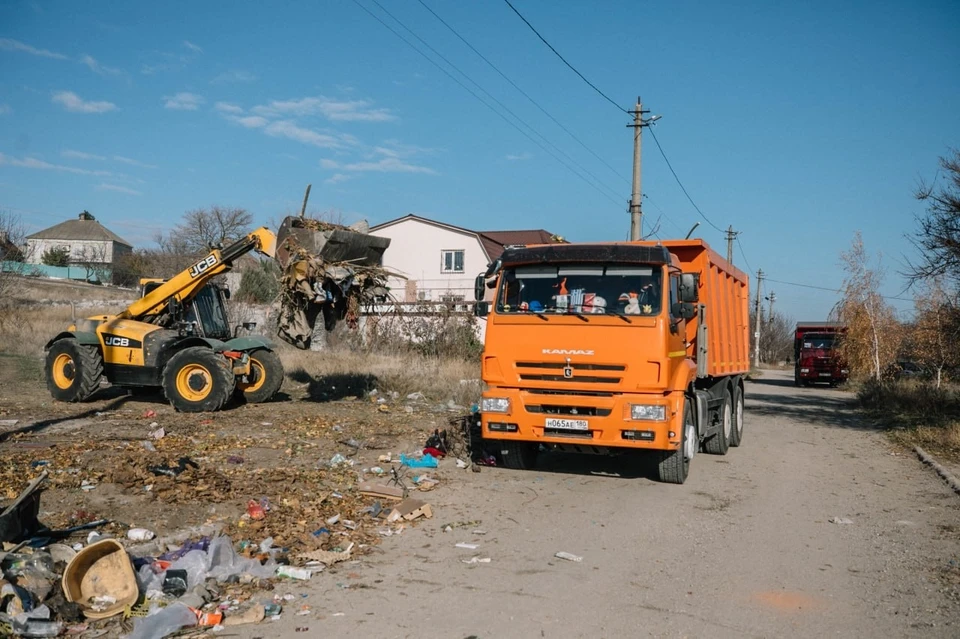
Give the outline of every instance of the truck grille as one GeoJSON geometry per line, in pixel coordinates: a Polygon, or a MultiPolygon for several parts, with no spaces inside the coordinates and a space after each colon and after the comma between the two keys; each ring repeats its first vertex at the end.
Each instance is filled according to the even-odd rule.
{"type": "Polygon", "coordinates": [[[550,405],[526,405],[527,412],[551,415],[586,416],[594,416],[607,417],[613,409],[605,408],[578,406],[550,405]]]}
{"type": "MultiPolygon", "coordinates": [[[[623,371],[627,368],[622,365],[594,364],[590,363],[575,363],[571,362],[569,365],[576,370],[605,371],[623,371]]],[[[554,369],[561,370],[569,364],[561,362],[516,362],[517,368],[525,368],[554,369]]]]}
{"type": "Polygon", "coordinates": [[[542,381],[566,383],[576,382],[581,383],[614,384],[619,384],[622,378],[616,377],[582,376],[575,376],[570,378],[566,378],[561,375],[529,374],[521,374],[519,378],[523,381],[542,381]]]}

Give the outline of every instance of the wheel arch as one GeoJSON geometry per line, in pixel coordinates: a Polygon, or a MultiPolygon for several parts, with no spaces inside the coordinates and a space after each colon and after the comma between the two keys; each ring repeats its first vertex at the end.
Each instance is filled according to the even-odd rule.
{"type": "Polygon", "coordinates": [[[80,345],[96,346],[100,346],[100,341],[96,333],[81,331],[63,331],[46,343],[44,350],[48,350],[56,342],[61,340],[70,338],[75,339],[80,345]]]}

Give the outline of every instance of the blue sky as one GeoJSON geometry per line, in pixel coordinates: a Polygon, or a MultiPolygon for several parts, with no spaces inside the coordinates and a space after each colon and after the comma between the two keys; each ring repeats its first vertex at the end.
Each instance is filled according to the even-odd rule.
{"type": "MultiPolygon", "coordinates": [[[[37,230],[87,211],[137,245],[147,245],[156,231],[172,227],[186,210],[216,204],[248,208],[262,224],[298,209],[306,183],[313,183],[310,208],[377,223],[412,213],[475,229],[544,228],[578,241],[625,239],[628,230],[632,143],[627,116],[590,89],[554,56],[501,0],[423,1],[535,101],[538,108],[486,64],[417,0],[378,0],[382,6],[460,70],[453,69],[370,0],[326,0],[322,2],[251,3],[5,2],[0,5],[0,208],[20,215],[29,230],[37,230]],[[502,118],[368,14],[360,5],[381,18],[499,112],[502,118]],[[487,92],[524,122],[517,122],[487,92]]],[[[582,74],[625,109],[640,95],[659,120],[654,131],[684,186],[713,225],[742,231],[734,262],[782,281],[837,288],[842,280],[837,257],[859,229],[870,252],[883,252],[888,295],[897,296],[905,284],[897,274],[919,204],[911,197],[919,178],[934,178],[939,157],[960,144],[960,8],[957,2],[589,2],[514,0],[514,5],[582,74]]],[[[644,230],[648,233],[659,217],[659,237],[681,237],[698,220],[697,234],[725,254],[724,238],[687,201],[646,131],[643,156],[644,230]]],[[[770,282],[779,309],[798,319],[823,319],[838,297],[834,293],[770,282]]]]}

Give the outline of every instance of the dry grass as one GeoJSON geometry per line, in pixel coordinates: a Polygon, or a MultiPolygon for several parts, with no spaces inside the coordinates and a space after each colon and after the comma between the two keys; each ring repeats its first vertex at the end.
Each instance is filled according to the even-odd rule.
{"type": "Polygon", "coordinates": [[[16,277],[11,279],[9,297],[16,302],[50,302],[59,303],[99,301],[131,301],[137,297],[136,291],[104,286],[100,286],[79,282],[38,278],[16,277]]]}
{"type": "Polygon", "coordinates": [[[906,446],[920,445],[934,453],[960,461],[960,386],[947,384],[938,389],[930,381],[916,380],[878,382],[860,382],[857,387],[857,395],[863,409],[870,413],[872,417],[890,427],[891,438],[906,446]]]}

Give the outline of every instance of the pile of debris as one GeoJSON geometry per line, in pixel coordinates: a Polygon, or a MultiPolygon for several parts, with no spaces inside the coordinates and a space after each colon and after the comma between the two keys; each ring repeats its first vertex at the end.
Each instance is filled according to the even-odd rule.
{"type": "Polygon", "coordinates": [[[277,259],[281,266],[281,313],[278,323],[278,334],[282,339],[301,349],[309,349],[317,320],[322,314],[325,331],[332,331],[338,321],[346,319],[354,328],[359,318],[361,306],[389,298],[388,277],[403,277],[382,268],[383,253],[389,245],[390,239],[370,235],[365,222],[353,227],[346,227],[308,218],[286,217],[278,232],[277,259]]]}

